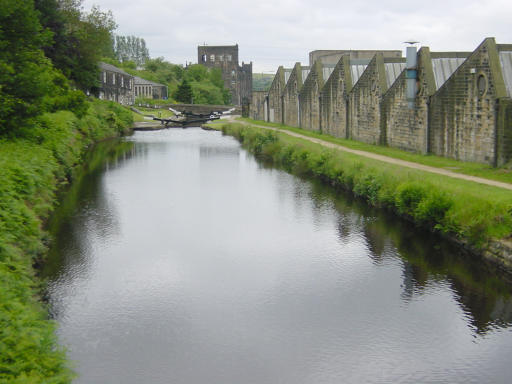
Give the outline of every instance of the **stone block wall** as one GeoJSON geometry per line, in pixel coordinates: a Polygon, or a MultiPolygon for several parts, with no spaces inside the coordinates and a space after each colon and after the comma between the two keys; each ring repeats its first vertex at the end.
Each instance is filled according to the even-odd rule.
{"type": "Polygon", "coordinates": [[[268,92],[268,121],[271,122],[281,123],[283,121],[282,112],[282,93],[284,89],[285,85],[284,69],[281,65],[277,71],[270,88],[268,92]]]}
{"type": "Polygon", "coordinates": [[[300,91],[299,96],[299,117],[300,119],[299,124],[301,128],[313,131],[321,131],[320,112],[320,92],[324,84],[322,70],[322,65],[320,61],[317,61],[313,66],[300,91]]]}
{"type": "Polygon", "coordinates": [[[300,63],[296,63],[292,71],[283,91],[282,96],[283,122],[286,125],[295,127],[299,127],[299,93],[302,86],[302,67],[300,63]]]}
{"type": "Polygon", "coordinates": [[[379,144],[382,142],[380,122],[380,97],[386,90],[384,62],[383,58],[381,54],[376,54],[370,62],[358,81],[354,86],[349,94],[349,112],[348,137],[352,139],[372,144],[379,144]]]}
{"type": "Polygon", "coordinates": [[[352,86],[350,67],[350,60],[348,55],[344,55],[338,62],[331,75],[321,90],[320,99],[321,128],[323,132],[336,137],[347,138],[347,110],[346,106],[347,96],[352,86]]]}
{"type": "Polygon", "coordinates": [[[418,89],[413,110],[409,108],[406,93],[406,77],[404,72],[399,76],[395,82],[383,96],[381,106],[381,119],[383,126],[384,140],[386,144],[392,147],[415,152],[426,153],[428,149],[428,106],[429,96],[436,91],[433,74],[430,51],[428,47],[422,47],[418,53],[417,64],[417,74],[418,78],[417,85],[418,89]]]}
{"type": "Polygon", "coordinates": [[[323,65],[327,64],[336,65],[339,61],[342,56],[348,55],[352,59],[372,59],[376,53],[381,53],[384,58],[398,58],[402,57],[402,50],[316,50],[309,52],[309,64],[312,65],[317,61],[320,61],[323,65]]]}
{"type": "Polygon", "coordinates": [[[501,166],[512,162],[512,100],[508,98],[499,100],[499,109],[497,131],[498,135],[497,150],[497,165],[501,166]]]}
{"type": "Polygon", "coordinates": [[[265,116],[264,110],[265,104],[265,99],[267,95],[267,91],[252,91],[252,101],[249,108],[249,118],[256,120],[264,120],[265,116]]]}
{"type": "Polygon", "coordinates": [[[498,158],[496,150],[497,138],[496,134],[498,98],[506,96],[495,40],[490,38],[485,40],[431,98],[429,113],[430,126],[429,145],[430,151],[435,154],[465,161],[474,161],[493,165],[498,163],[498,158]]]}

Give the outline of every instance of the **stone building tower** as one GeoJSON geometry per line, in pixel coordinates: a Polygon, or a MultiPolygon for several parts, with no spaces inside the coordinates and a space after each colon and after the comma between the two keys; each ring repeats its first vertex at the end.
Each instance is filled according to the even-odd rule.
{"type": "Polygon", "coordinates": [[[198,46],[198,63],[206,66],[210,68],[220,68],[222,72],[222,76],[225,88],[229,89],[232,96],[231,103],[235,105],[242,105],[243,101],[249,102],[252,97],[252,62],[248,64],[242,63],[240,67],[238,60],[238,45],[230,46],[208,46],[198,46]]]}

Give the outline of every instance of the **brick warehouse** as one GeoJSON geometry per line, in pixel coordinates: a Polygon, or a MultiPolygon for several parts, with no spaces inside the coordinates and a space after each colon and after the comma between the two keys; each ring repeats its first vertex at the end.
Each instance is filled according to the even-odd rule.
{"type": "MultiPolygon", "coordinates": [[[[395,56],[396,51],[376,51],[370,61],[366,58],[354,58],[353,51],[313,51],[318,52],[333,52],[340,57],[335,66],[318,61],[311,67],[304,67],[297,63],[291,71],[281,94],[282,103],[281,107],[282,123],[289,125],[365,142],[386,145],[420,153],[431,153],[442,156],[500,166],[512,161],[512,45],[496,44],[494,38],[486,38],[474,52],[430,52],[429,47],[422,47],[417,54],[416,75],[416,95],[409,101],[406,96],[406,69],[405,58],[395,56]]],[[[269,121],[270,116],[265,111],[257,117],[269,121]]]]}
{"type": "Polygon", "coordinates": [[[231,103],[235,105],[242,105],[244,102],[247,103],[252,99],[252,63],[239,65],[238,45],[228,46],[210,46],[204,45],[198,47],[198,63],[209,68],[220,68],[225,88],[230,90],[231,94],[231,103]]]}

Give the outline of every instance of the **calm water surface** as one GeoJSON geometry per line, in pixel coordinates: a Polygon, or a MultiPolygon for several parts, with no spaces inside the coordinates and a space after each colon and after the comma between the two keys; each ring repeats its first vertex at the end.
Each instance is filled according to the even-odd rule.
{"type": "Polygon", "coordinates": [[[510,287],[482,271],[485,267],[471,262],[437,239],[414,230],[411,225],[382,214],[325,187],[258,164],[234,139],[198,129],[138,133],[115,148],[97,149],[101,156],[79,180],[65,198],[51,225],[55,241],[45,273],[49,280],[49,297],[54,318],[60,323],[59,336],[79,374],[76,383],[185,383],[232,384],[369,383],[506,383],[512,381],[512,304],[510,287]]]}

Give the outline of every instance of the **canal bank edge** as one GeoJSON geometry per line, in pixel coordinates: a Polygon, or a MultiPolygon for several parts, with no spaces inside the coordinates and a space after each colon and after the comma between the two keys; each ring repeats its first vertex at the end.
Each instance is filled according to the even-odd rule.
{"type": "Polygon", "coordinates": [[[113,102],[94,100],[89,102],[88,114],[79,119],[70,110],[44,114],[35,119],[31,127],[14,138],[0,140],[0,172],[2,179],[0,186],[0,383],[34,383],[39,382],[70,383],[74,376],[63,350],[58,344],[53,321],[49,320],[47,309],[40,299],[44,284],[36,275],[34,267],[43,260],[48,240],[43,226],[57,204],[56,195],[58,191],[71,182],[74,168],[79,165],[87,148],[97,142],[129,133],[134,120],[130,112],[113,102]]]}
{"type": "Polygon", "coordinates": [[[470,181],[452,179],[448,176],[431,174],[421,170],[408,169],[395,164],[382,164],[377,161],[334,149],[322,148],[321,144],[290,136],[285,132],[270,131],[266,128],[237,123],[215,123],[206,127],[217,129],[238,139],[244,147],[261,159],[274,163],[293,173],[317,177],[330,184],[348,191],[364,199],[371,205],[387,209],[419,226],[438,233],[449,240],[458,244],[469,253],[477,256],[490,263],[490,267],[506,272],[506,279],[512,281],[512,195],[509,191],[486,185],[479,185],[470,181]]]}

